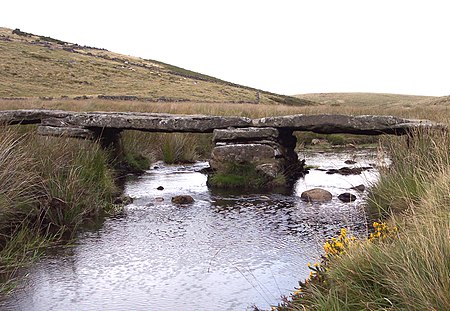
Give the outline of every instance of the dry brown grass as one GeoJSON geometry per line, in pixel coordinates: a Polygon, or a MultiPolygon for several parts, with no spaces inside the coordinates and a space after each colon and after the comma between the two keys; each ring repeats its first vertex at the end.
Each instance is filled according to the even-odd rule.
{"type": "Polygon", "coordinates": [[[34,99],[12,100],[0,100],[0,105],[1,109],[17,109],[36,108],[57,109],[77,111],[123,111],[152,112],[182,114],[232,115],[250,117],[254,118],[271,116],[297,114],[319,114],[330,113],[356,115],[390,115],[415,119],[427,119],[448,124],[450,123],[450,105],[445,104],[439,105],[413,105],[407,108],[402,106],[374,107],[367,105],[363,106],[345,105],[338,106],[328,105],[306,106],[294,106],[262,104],[257,105],[253,104],[219,103],[197,102],[153,102],[131,101],[117,101],[93,99],[81,100],[44,100],[34,99]]]}
{"type": "MultiPolygon", "coordinates": [[[[123,95],[144,97],[154,100],[163,99],[177,101],[187,100],[209,102],[255,102],[258,90],[233,84],[211,77],[173,66],[155,61],[122,55],[104,50],[80,46],[34,35],[29,36],[13,34],[11,29],[0,28],[0,93],[0,97],[59,97],[64,96],[73,97],[85,95],[94,96],[100,95],[119,96],[123,95]]],[[[260,91],[260,103],[283,103],[287,100],[292,103],[299,104],[307,104],[307,102],[295,98],[283,96],[260,91]]]]}
{"type": "Polygon", "coordinates": [[[337,106],[341,105],[350,106],[375,106],[380,107],[387,106],[391,107],[396,106],[400,106],[407,107],[415,104],[423,100],[430,100],[437,97],[427,96],[404,95],[398,94],[376,93],[371,93],[355,92],[353,93],[316,93],[295,95],[295,97],[313,101],[321,104],[337,106]]]}

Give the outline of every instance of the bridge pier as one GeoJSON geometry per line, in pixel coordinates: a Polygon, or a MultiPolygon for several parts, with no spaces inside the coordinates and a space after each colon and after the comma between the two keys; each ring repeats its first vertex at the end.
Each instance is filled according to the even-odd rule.
{"type": "Polygon", "coordinates": [[[297,140],[292,130],[286,129],[278,129],[270,127],[255,128],[254,126],[247,128],[240,128],[218,129],[213,131],[213,139],[215,146],[212,151],[210,162],[210,166],[215,173],[227,174],[231,167],[239,166],[243,167],[250,166],[254,168],[258,176],[262,177],[268,188],[273,183],[277,183],[277,185],[286,185],[290,184],[305,173],[304,168],[304,161],[299,161],[295,149],[297,140]]]}
{"type": "Polygon", "coordinates": [[[125,157],[123,145],[121,139],[121,130],[113,128],[95,128],[90,130],[93,132],[93,139],[98,141],[100,145],[103,149],[108,150],[113,157],[114,162],[122,163],[125,157]]]}

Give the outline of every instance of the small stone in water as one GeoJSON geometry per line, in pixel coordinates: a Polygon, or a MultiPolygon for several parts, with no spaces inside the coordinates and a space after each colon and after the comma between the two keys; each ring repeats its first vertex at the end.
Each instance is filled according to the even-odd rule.
{"type": "Polygon", "coordinates": [[[177,195],[179,196],[175,196],[171,198],[172,203],[179,204],[190,204],[194,202],[194,200],[191,196],[187,195],[177,195]]]}
{"type": "Polygon", "coordinates": [[[356,164],[357,162],[353,160],[347,160],[343,163],[348,164],[356,164]]]}
{"type": "Polygon", "coordinates": [[[332,194],[328,191],[323,189],[317,188],[316,188],[304,191],[301,195],[301,199],[304,201],[309,202],[326,202],[331,201],[332,197],[332,194]]]}
{"type": "Polygon", "coordinates": [[[360,192],[364,192],[365,190],[365,186],[363,184],[356,186],[351,188],[351,189],[356,190],[360,192]]]}
{"type": "Polygon", "coordinates": [[[157,186],[157,190],[164,190],[164,187],[163,186],[159,186],[158,188],[157,186]]]}
{"type": "Polygon", "coordinates": [[[164,201],[164,198],[162,197],[155,197],[155,201],[160,202],[164,201]]]}
{"type": "Polygon", "coordinates": [[[356,196],[350,193],[343,193],[338,196],[338,200],[339,199],[344,202],[349,203],[347,202],[352,202],[356,200],[356,196]]]}

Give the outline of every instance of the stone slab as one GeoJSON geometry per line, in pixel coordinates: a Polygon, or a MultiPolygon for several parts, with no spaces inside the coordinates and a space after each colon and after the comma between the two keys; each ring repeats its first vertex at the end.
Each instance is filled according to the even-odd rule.
{"type": "Polygon", "coordinates": [[[122,130],[127,129],[154,132],[184,132],[201,133],[212,132],[216,129],[259,127],[265,128],[269,127],[276,128],[280,131],[309,131],[328,134],[335,133],[366,134],[370,135],[387,134],[401,135],[407,133],[416,128],[425,128],[448,129],[445,125],[425,120],[412,120],[389,116],[381,116],[367,115],[359,116],[326,114],[318,115],[297,115],[252,119],[241,117],[232,117],[197,115],[177,115],[148,113],[104,112],[75,112],[56,110],[34,109],[26,109],[24,110],[10,110],[0,111],[0,123],[11,124],[20,124],[41,123],[43,119],[58,118],[65,125],[89,128],[106,128],[122,130]]]}
{"type": "Polygon", "coordinates": [[[278,129],[272,128],[264,128],[250,127],[248,128],[240,128],[218,129],[214,130],[213,135],[213,141],[216,142],[244,141],[252,141],[272,139],[275,140],[279,135],[278,129]]]}
{"type": "Polygon", "coordinates": [[[262,163],[269,163],[273,162],[278,154],[277,150],[267,145],[257,144],[236,144],[232,145],[218,146],[212,149],[210,164],[211,168],[216,169],[220,169],[224,165],[228,163],[251,163],[255,164],[262,163]]]}
{"type": "Polygon", "coordinates": [[[40,135],[46,136],[69,137],[87,139],[92,139],[95,137],[94,132],[90,131],[91,130],[81,128],[73,127],[57,127],[40,125],[39,127],[38,125],[37,133],[40,135]]]}
{"type": "Polygon", "coordinates": [[[389,116],[363,115],[359,116],[345,115],[323,114],[321,115],[294,115],[288,116],[270,117],[253,120],[253,126],[258,127],[265,127],[286,128],[295,131],[309,131],[317,133],[329,134],[336,133],[363,134],[370,135],[389,134],[402,135],[418,127],[427,128],[438,127],[445,128],[444,125],[426,120],[412,120],[389,116]]]}

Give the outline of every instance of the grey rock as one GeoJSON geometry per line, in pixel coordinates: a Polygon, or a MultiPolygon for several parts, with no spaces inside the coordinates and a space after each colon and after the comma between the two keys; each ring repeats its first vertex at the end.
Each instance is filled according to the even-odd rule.
{"type": "Polygon", "coordinates": [[[67,117],[66,121],[71,124],[74,124],[86,127],[91,127],[125,129],[130,129],[154,132],[185,132],[200,133],[213,132],[214,129],[218,129],[232,127],[247,127],[251,125],[251,119],[240,117],[227,117],[217,116],[195,115],[177,115],[149,113],[121,113],[113,112],[109,113],[103,112],[101,113],[75,113],[67,117]]]}
{"type": "Polygon", "coordinates": [[[224,129],[220,129],[214,130],[213,135],[213,141],[216,142],[243,141],[251,141],[260,140],[275,139],[279,136],[279,132],[274,128],[260,128],[251,127],[247,128],[240,128],[224,129]]]}
{"type": "Polygon", "coordinates": [[[356,200],[356,196],[350,193],[343,193],[339,195],[338,198],[340,200],[347,203],[350,202],[354,202],[356,200]]]}
{"type": "Polygon", "coordinates": [[[278,175],[282,173],[280,169],[280,165],[277,163],[265,163],[257,166],[256,167],[256,171],[265,176],[273,179],[277,177],[278,175]]]}
{"type": "Polygon", "coordinates": [[[424,120],[412,120],[389,116],[382,116],[366,115],[362,116],[340,115],[297,115],[252,119],[241,117],[232,117],[197,115],[177,115],[152,113],[98,112],[73,112],[56,110],[36,109],[23,110],[8,110],[0,111],[0,123],[11,124],[20,124],[41,123],[43,119],[58,118],[64,124],[76,127],[82,127],[104,129],[111,128],[121,130],[130,129],[154,132],[211,132],[215,129],[259,127],[265,128],[269,127],[276,128],[280,131],[285,129],[289,131],[310,131],[318,133],[348,133],[377,135],[382,134],[395,134],[399,135],[407,133],[416,128],[424,128],[447,129],[446,125],[424,120]]]}
{"type": "Polygon", "coordinates": [[[253,120],[253,126],[260,127],[288,128],[297,131],[311,131],[317,133],[331,134],[332,133],[346,133],[375,135],[384,134],[395,134],[399,135],[404,134],[418,127],[427,127],[425,128],[437,127],[446,128],[445,125],[425,120],[411,120],[390,116],[385,116],[365,115],[359,116],[326,114],[324,115],[298,115],[271,117],[253,120]]]}
{"type": "Polygon", "coordinates": [[[253,163],[257,165],[263,163],[270,163],[274,161],[277,154],[277,150],[267,145],[257,144],[233,144],[235,145],[216,146],[212,151],[210,163],[211,168],[218,170],[222,169],[225,164],[229,163],[253,163]]]}
{"type": "Polygon", "coordinates": [[[90,130],[78,127],[62,127],[44,126],[40,125],[42,126],[38,126],[37,132],[39,135],[46,136],[67,137],[87,139],[93,139],[95,136],[94,132],[90,130]]]}
{"type": "Polygon", "coordinates": [[[358,175],[362,173],[364,171],[374,169],[371,167],[352,167],[354,168],[347,167],[343,167],[339,169],[331,169],[327,170],[326,174],[340,174],[345,176],[350,175],[358,175]]]}
{"type": "Polygon", "coordinates": [[[350,165],[358,163],[357,162],[353,160],[346,160],[344,163],[350,165]]]}
{"type": "Polygon", "coordinates": [[[331,201],[332,197],[332,195],[329,191],[319,188],[316,188],[304,191],[301,195],[301,199],[304,201],[309,202],[326,202],[331,201]]]}
{"type": "Polygon", "coordinates": [[[194,200],[191,196],[187,195],[177,195],[179,196],[175,196],[171,198],[172,203],[177,204],[190,204],[194,202],[194,200]]]}
{"type": "Polygon", "coordinates": [[[366,187],[362,184],[356,186],[351,188],[351,189],[356,190],[360,192],[364,192],[366,187]]]}

